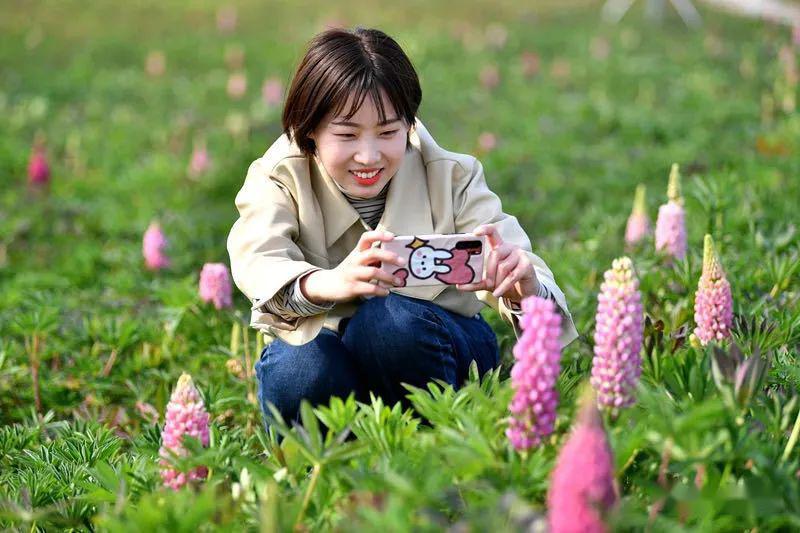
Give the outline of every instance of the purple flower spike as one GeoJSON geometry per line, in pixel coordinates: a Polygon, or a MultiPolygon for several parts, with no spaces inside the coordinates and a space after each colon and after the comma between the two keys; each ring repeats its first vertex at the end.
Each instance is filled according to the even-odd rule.
{"type": "Polygon", "coordinates": [[[520,321],[523,332],[514,348],[515,363],[511,373],[512,385],[515,393],[509,408],[511,415],[511,422],[506,431],[506,435],[517,450],[522,451],[540,445],[543,438],[552,433],[555,423],[558,398],[556,384],[560,371],[561,346],[559,340],[561,328],[561,318],[552,300],[531,296],[522,301],[523,316],[520,321]]]}
{"type": "Polygon", "coordinates": [[[641,361],[640,354],[643,338],[643,312],[637,279],[631,260],[626,256],[613,261],[611,269],[605,272],[598,299],[596,322],[594,355],[591,376],[591,383],[597,393],[599,406],[613,411],[632,405],[635,400],[635,390],[641,371],[641,361]]]}
{"type": "Polygon", "coordinates": [[[656,225],[655,238],[656,250],[664,253],[669,257],[681,260],[685,258],[687,247],[687,236],[685,222],[685,214],[680,189],[680,178],[677,164],[673,164],[670,173],[668,189],[668,202],[660,206],[656,225]]]}
{"type": "Polygon", "coordinates": [[[650,222],[647,215],[646,204],[646,189],[644,185],[639,184],[636,189],[634,204],[632,211],[627,221],[625,235],[625,241],[628,246],[636,245],[646,237],[650,230],[650,222]]]}
{"type": "Polygon", "coordinates": [[[580,410],[571,434],[559,454],[551,478],[547,497],[548,513],[548,521],[551,533],[589,533],[606,531],[605,516],[616,505],[617,497],[614,487],[614,467],[612,454],[601,419],[599,415],[591,389],[587,387],[582,397],[580,410]]]}
{"type": "Polygon", "coordinates": [[[715,250],[712,237],[707,234],[704,240],[704,251],[703,268],[695,298],[695,321],[697,325],[694,331],[695,335],[703,345],[716,341],[721,341],[729,337],[732,323],[732,301],[731,288],[715,250]]]}
{"type": "Polygon", "coordinates": [[[212,302],[216,309],[228,308],[232,306],[232,288],[229,271],[226,265],[222,263],[206,263],[203,267],[200,275],[199,288],[200,299],[205,302],[212,302]]]}
{"type": "Polygon", "coordinates": [[[165,486],[177,490],[189,482],[204,480],[208,474],[206,466],[198,466],[187,473],[178,471],[171,467],[168,459],[172,453],[183,457],[188,453],[182,444],[182,440],[185,435],[198,439],[206,448],[209,443],[209,415],[204,406],[203,401],[189,374],[182,373],[167,405],[165,417],[166,421],[162,435],[162,445],[159,452],[161,458],[160,463],[162,467],[160,473],[165,486]]]}

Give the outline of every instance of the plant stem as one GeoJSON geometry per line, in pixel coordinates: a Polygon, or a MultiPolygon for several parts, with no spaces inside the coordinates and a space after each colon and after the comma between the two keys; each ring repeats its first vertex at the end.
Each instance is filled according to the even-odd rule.
{"type": "Polygon", "coordinates": [[[101,376],[108,377],[117,357],[117,350],[113,349],[110,354],[108,359],[101,372],[101,376]]]}
{"type": "Polygon", "coordinates": [[[798,409],[798,414],[788,441],[783,453],[782,457],[782,461],[786,461],[791,453],[797,441],[800,436],[800,409],[798,409]]]}
{"type": "Polygon", "coordinates": [[[304,497],[301,509],[296,519],[294,529],[296,530],[302,521],[317,483],[322,465],[319,463],[315,463],[312,470],[312,475],[304,497]]]}
{"type": "Polygon", "coordinates": [[[32,385],[36,410],[40,416],[42,412],[42,407],[39,382],[39,358],[38,354],[39,350],[39,338],[38,334],[34,334],[31,345],[31,348],[29,354],[31,370],[32,385]]]}

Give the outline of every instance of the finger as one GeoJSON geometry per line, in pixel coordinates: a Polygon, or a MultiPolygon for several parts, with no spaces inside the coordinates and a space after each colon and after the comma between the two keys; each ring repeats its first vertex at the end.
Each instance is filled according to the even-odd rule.
{"type": "Polygon", "coordinates": [[[390,232],[381,230],[373,230],[362,233],[356,248],[361,251],[370,249],[375,242],[386,242],[390,241],[394,238],[394,234],[390,232]]]}
{"type": "Polygon", "coordinates": [[[464,291],[473,292],[481,290],[489,290],[489,287],[487,285],[486,280],[482,280],[478,282],[466,284],[457,284],[456,287],[459,290],[464,291]]]}
{"type": "Polygon", "coordinates": [[[366,282],[375,281],[383,282],[392,287],[398,285],[403,282],[394,276],[394,275],[379,268],[368,266],[360,266],[353,269],[354,276],[354,280],[366,282]]]}
{"type": "Polygon", "coordinates": [[[474,235],[479,236],[485,236],[488,238],[490,246],[493,248],[500,246],[504,242],[502,238],[499,234],[496,227],[492,224],[483,224],[485,225],[478,226],[473,232],[474,235]]]}
{"type": "Polygon", "coordinates": [[[500,297],[510,290],[513,286],[521,277],[525,271],[524,266],[518,266],[507,276],[502,281],[493,292],[493,295],[498,298],[500,297]]]}
{"type": "Polygon", "coordinates": [[[490,251],[487,263],[485,278],[487,281],[489,289],[493,287],[503,279],[497,276],[497,268],[499,263],[508,257],[512,250],[509,246],[504,245],[496,249],[490,251]]]}
{"type": "Polygon", "coordinates": [[[393,252],[379,248],[371,248],[361,253],[357,259],[357,264],[366,265],[383,262],[403,267],[407,263],[406,259],[393,252]]]}
{"type": "Polygon", "coordinates": [[[359,296],[386,296],[389,294],[389,290],[385,287],[366,282],[358,281],[352,287],[352,294],[359,296]]]}
{"type": "Polygon", "coordinates": [[[510,255],[505,258],[500,260],[499,265],[498,263],[495,279],[496,284],[502,282],[508,274],[514,270],[517,266],[519,262],[519,257],[514,255],[510,255]]]}

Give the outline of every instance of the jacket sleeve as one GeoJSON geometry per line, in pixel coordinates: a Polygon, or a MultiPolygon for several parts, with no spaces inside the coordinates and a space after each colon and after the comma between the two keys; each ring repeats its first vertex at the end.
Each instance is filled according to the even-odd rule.
{"type": "Polygon", "coordinates": [[[251,163],[243,185],[235,199],[239,215],[228,236],[227,244],[230,260],[232,277],[236,285],[250,300],[254,314],[253,326],[261,328],[275,328],[289,331],[294,330],[306,317],[283,317],[264,308],[264,302],[271,299],[285,286],[304,274],[319,268],[305,261],[302,252],[295,243],[298,233],[297,211],[295,202],[287,188],[271,175],[272,169],[265,168],[262,158],[251,163]]]}
{"type": "MultiPolygon", "coordinates": [[[[561,340],[564,347],[578,336],[563,293],[556,283],[552,272],[543,260],[532,252],[531,242],[516,218],[503,212],[500,198],[487,187],[481,162],[472,157],[472,167],[453,183],[455,227],[456,232],[469,233],[482,224],[493,224],[504,241],[515,245],[526,251],[532,264],[539,283],[545,286],[558,306],[563,318],[561,340]]],[[[518,320],[503,298],[499,299],[495,298],[490,291],[477,291],[476,297],[498,310],[502,318],[511,324],[518,338],[521,333],[518,320]]]]}

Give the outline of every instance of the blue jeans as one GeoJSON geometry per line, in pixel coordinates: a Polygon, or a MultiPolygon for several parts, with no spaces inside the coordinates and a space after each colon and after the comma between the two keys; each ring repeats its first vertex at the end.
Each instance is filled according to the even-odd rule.
{"type": "Polygon", "coordinates": [[[344,399],[353,391],[358,401],[368,402],[370,390],[391,406],[400,401],[405,407],[410,405],[405,395],[409,393],[400,383],[422,387],[435,378],[441,379],[457,388],[466,380],[471,361],[476,360],[480,375],[499,365],[499,350],[496,337],[491,328],[481,316],[467,317],[448,311],[433,303],[392,293],[386,297],[375,297],[361,304],[354,315],[336,332],[323,328],[315,339],[301,346],[290,345],[277,338],[265,347],[255,368],[259,386],[258,395],[265,424],[269,425],[270,414],[266,402],[274,404],[286,422],[299,420],[300,399],[307,399],[312,405],[327,404],[333,395],[344,399]]]}

